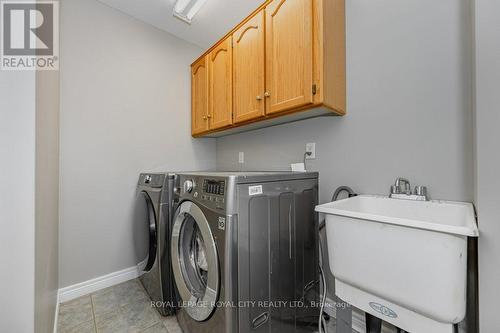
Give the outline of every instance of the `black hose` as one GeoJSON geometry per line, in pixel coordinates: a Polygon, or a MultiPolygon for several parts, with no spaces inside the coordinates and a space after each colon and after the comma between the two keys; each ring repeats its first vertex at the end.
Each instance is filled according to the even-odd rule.
{"type": "Polygon", "coordinates": [[[338,199],[339,194],[344,191],[348,193],[348,198],[353,197],[358,195],[350,187],[346,186],[341,186],[337,188],[332,196],[332,200],[330,201],[337,201],[338,199]]]}
{"type": "MultiPolygon", "coordinates": [[[[359,195],[353,191],[352,188],[351,188],[347,186],[339,186],[335,191],[332,196],[332,200],[330,201],[337,201],[340,194],[340,193],[344,192],[344,191],[348,193],[348,198],[353,197],[359,195]]],[[[325,222],[326,221],[322,220],[319,225],[319,230],[322,230],[325,226],[325,222]]]]}

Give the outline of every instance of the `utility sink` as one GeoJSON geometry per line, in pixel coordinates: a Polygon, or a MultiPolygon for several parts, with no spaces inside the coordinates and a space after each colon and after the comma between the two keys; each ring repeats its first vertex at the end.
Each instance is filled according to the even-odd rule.
{"type": "Polygon", "coordinates": [[[347,302],[406,331],[413,333],[453,333],[453,325],[463,320],[465,316],[466,300],[467,246],[468,237],[479,237],[473,205],[469,203],[442,201],[421,201],[401,200],[380,196],[362,195],[317,206],[316,211],[326,214],[326,228],[330,266],[335,279],[335,291],[338,297],[347,302]]]}

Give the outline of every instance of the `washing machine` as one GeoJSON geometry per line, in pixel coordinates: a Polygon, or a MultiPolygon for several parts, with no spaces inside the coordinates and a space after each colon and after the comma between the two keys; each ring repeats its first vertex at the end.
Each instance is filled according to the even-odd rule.
{"type": "Polygon", "coordinates": [[[176,302],[170,252],[171,227],[174,202],[175,174],[171,173],[146,173],[140,175],[137,187],[134,218],[134,239],[136,259],[138,263],[141,274],[139,278],[154,304],[156,309],[164,316],[175,313],[176,302]]]}
{"type": "Polygon", "coordinates": [[[180,188],[176,194],[178,203],[173,219],[171,249],[173,273],[179,302],[178,321],[185,333],[314,332],[317,328],[319,305],[318,219],[314,209],[318,199],[318,173],[263,172],[204,172],[178,174],[180,188]]]}

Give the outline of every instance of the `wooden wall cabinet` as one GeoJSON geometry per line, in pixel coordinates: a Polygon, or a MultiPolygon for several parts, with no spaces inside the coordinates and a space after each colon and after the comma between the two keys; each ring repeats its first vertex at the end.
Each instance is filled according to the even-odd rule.
{"type": "Polygon", "coordinates": [[[266,65],[266,82],[268,101],[267,113],[272,114],[307,105],[313,103],[313,94],[312,90],[313,80],[313,36],[312,25],[313,19],[312,0],[273,0],[265,7],[266,19],[266,65]]]}
{"type": "Polygon", "coordinates": [[[344,115],[346,110],[345,43],[345,0],[268,0],[230,32],[218,43],[192,64],[192,81],[193,89],[192,112],[193,122],[192,135],[215,137],[307,118],[326,115],[344,115]],[[207,75],[208,102],[204,100],[202,75],[207,75]],[[206,110],[206,124],[203,123],[203,110],[206,110]]]}
{"type": "Polygon", "coordinates": [[[232,106],[233,108],[232,98],[233,94],[232,89],[232,38],[230,36],[218,44],[209,54],[209,110],[208,114],[210,131],[226,127],[232,124],[232,106]]]}
{"type": "Polygon", "coordinates": [[[235,124],[250,120],[261,118],[265,115],[265,102],[264,98],[265,90],[265,32],[264,28],[265,22],[264,12],[262,10],[241,26],[238,30],[233,33],[233,88],[234,104],[233,111],[235,124]]]}
{"type": "Polygon", "coordinates": [[[209,91],[208,80],[208,56],[204,56],[197,61],[192,65],[191,81],[192,91],[192,134],[193,136],[204,133],[209,130],[208,115],[209,96],[208,95],[209,91]]]}

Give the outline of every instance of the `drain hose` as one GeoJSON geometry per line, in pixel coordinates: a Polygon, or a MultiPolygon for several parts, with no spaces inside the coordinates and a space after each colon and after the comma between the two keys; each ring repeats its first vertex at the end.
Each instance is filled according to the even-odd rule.
{"type": "MultiPolygon", "coordinates": [[[[321,302],[320,315],[318,321],[318,325],[319,333],[326,333],[327,331],[326,324],[325,320],[323,316],[324,306],[326,299],[327,287],[325,275],[323,268],[323,248],[322,244],[321,237],[319,237],[320,253],[320,276],[322,283],[323,288],[323,292],[321,298],[321,302]]],[[[347,186],[341,186],[336,189],[332,196],[332,202],[338,200],[339,195],[343,192],[347,192],[348,197],[353,197],[358,195],[349,187],[347,186]]],[[[319,230],[321,231],[325,226],[325,222],[324,220],[319,223],[319,230]]]]}

